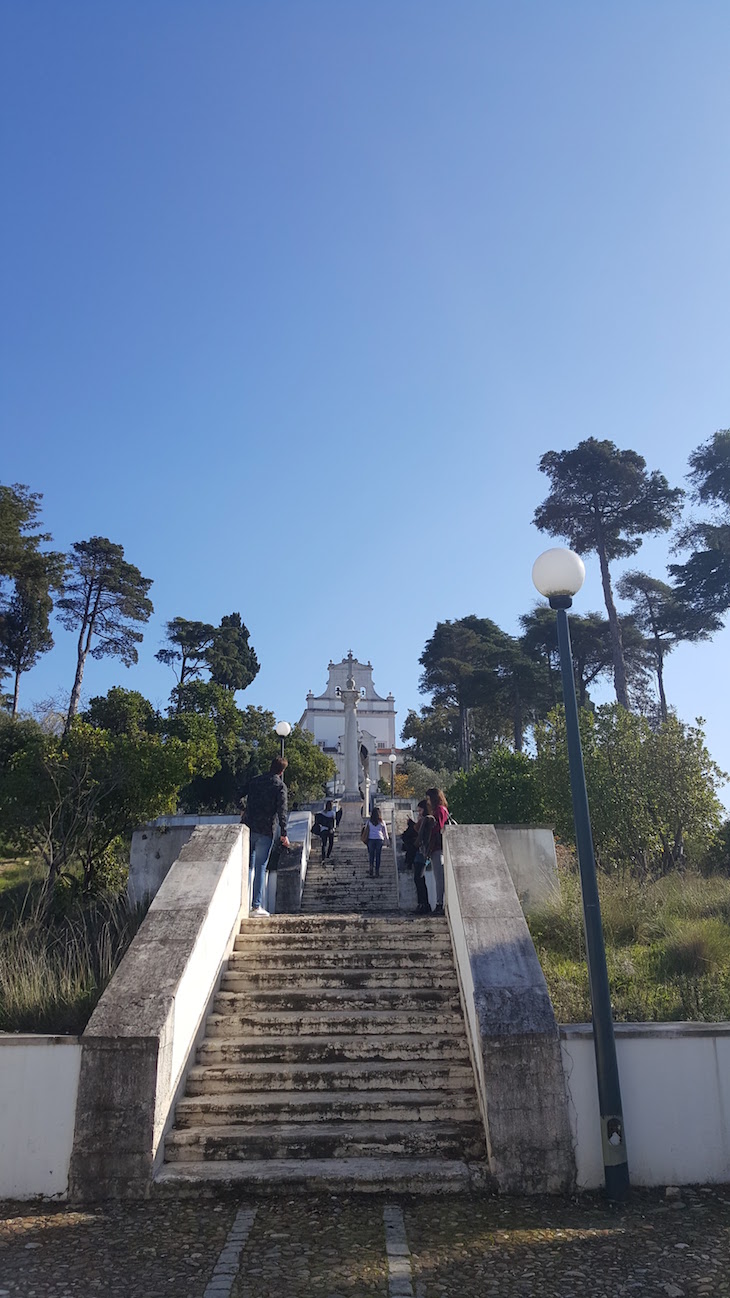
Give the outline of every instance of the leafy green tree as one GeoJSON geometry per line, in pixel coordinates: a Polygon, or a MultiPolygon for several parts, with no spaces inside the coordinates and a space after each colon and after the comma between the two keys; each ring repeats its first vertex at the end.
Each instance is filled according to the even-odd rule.
{"type": "MultiPolygon", "coordinates": [[[[721,822],[722,808],[716,793],[725,778],[708,753],[700,726],[686,726],[673,716],[656,729],[646,716],[631,714],[619,705],[606,705],[593,712],[580,710],[580,724],[597,862],[605,871],[628,869],[641,878],[655,877],[684,864],[686,842],[691,840],[700,855],[712,841],[721,822]]],[[[564,714],[561,706],[536,728],[536,775],[547,818],[554,822],[559,837],[574,843],[574,832],[564,714]]]]}
{"type": "MultiPolygon", "coordinates": [[[[598,612],[590,612],[584,615],[571,614],[570,625],[573,663],[579,707],[591,706],[590,688],[613,672],[613,651],[608,620],[598,612]]],[[[553,706],[562,700],[562,689],[555,612],[544,605],[538,605],[528,614],[522,616],[520,620],[524,632],[521,638],[524,653],[544,663],[548,681],[550,701],[553,706]]],[[[637,693],[643,688],[646,672],[646,647],[644,639],[632,617],[620,617],[624,655],[629,683],[637,693]]]]}
{"type": "Polygon", "coordinates": [[[14,595],[0,616],[0,666],[12,673],[14,680],[11,713],[14,719],[18,710],[20,677],[35,665],[41,656],[52,648],[54,643],[49,624],[49,616],[52,606],[52,601],[49,595],[45,597],[35,594],[21,583],[16,583],[14,595]]]}
{"type": "Polygon", "coordinates": [[[458,760],[461,767],[468,768],[470,761],[470,735],[469,712],[480,703],[487,675],[493,671],[495,633],[499,635],[499,629],[493,622],[470,615],[455,622],[449,621],[438,623],[419,660],[423,670],[419,686],[422,693],[431,693],[434,706],[455,708],[458,713],[458,760]]]}
{"type": "Polygon", "coordinates": [[[163,723],[152,705],[140,692],[116,686],[110,689],[106,695],[92,698],[81,719],[95,728],[105,730],[114,735],[124,735],[135,737],[145,734],[160,734],[163,730],[163,723]]]}
{"type": "Polygon", "coordinates": [[[57,553],[41,551],[40,546],[51,539],[49,534],[40,532],[40,494],[30,492],[27,487],[17,484],[11,487],[0,485],[0,680],[9,672],[14,676],[14,689],[10,702],[13,718],[17,715],[20,676],[34,666],[41,654],[52,648],[53,640],[49,625],[49,615],[52,608],[51,590],[58,588],[63,570],[63,556],[57,553]],[[5,587],[9,581],[15,584],[9,594],[5,587]]]}
{"type": "Polygon", "coordinates": [[[411,742],[410,755],[413,760],[433,769],[457,770],[459,761],[459,714],[457,708],[437,705],[425,705],[418,714],[412,708],[408,712],[402,730],[402,740],[411,742]]]}
{"type": "Polygon", "coordinates": [[[12,706],[13,719],[17,715],[21,675],[30,670],[42,655],[53,647],[54,642],[48,620],[53,606],[51,590],[57,589],[62,581],[64,563],[62,554],[36,551],[26,554],[17,567],[12,595],[0,612],[0,668],[10,671],[14,678],[12,706]]]}
{"type": "Polygon", "coordinates": [[[208,653],[214,641],[215,629],[212,624],[177,617],[166,623],[166,633],[168,644],[155,654],[156,659],[176,672],[178,686],[183,686],[196,677],[208,664],[208,653]]]}
{"type": "MultiPolygon", "coordinates": [[[[294,726],[290,735],[286,741],[285,754],[289,764],[285,774],[285,781],[288,787],[291,804],[316,801],[324,795],[327,783],[332,780],[336,770],[335,762],[321,750],[310,733],[298,726],[294,726]]],[[[275,750],[270,756],[278,755],[275,750]]]]}
{"type": "Polygon", "coordinates": [[[644,536],[669,530],[679,510],[683,492],[677,488],[670,488],[666,478],[657,471],[647,473],[645,459],[633,450],[620,451],[612,441],[587,438],[571,450],[543,454],[538,466],[551,480],[551,491],[535,512],[534,521],[537,527],[553,536],[565,538],[578,554],[595,552],[598,556],[612,644],[614,680],[617,700],[625,708],[629,708],[629,692],[621,626],[613,596],[610,571],[610,562],[636,553],[644,536]]]}
{"type": "Polygon", "coordinates": [[[620,597],[631,601],[634,621],[645,639],[657,681],[661,720],[668,721],[668,709],[664,685],[664,660],[679,642],[706,639],[721,627],[717,615],[691,608],[679,597],[676,589],[664,582],[638,570],[633,570],[622,575],[617,587],[620,597]]]}
{"type": "MultiPolygon", "coordinates": [[[[424,709],[420,727],[415,716],[409,715],[403,734],[421,741],[421,754],[426,755],[423,743],[427,729],[433,733],[432,721],[446,709],[456,713],[457,762],[467,770],[476,751],[489,752],[494,744],[510,737],[517,750],[522,748],[525,730],[537,716],[544,712],[549,702],[547,682],[538,664],[526,656],[519,641],[507,634],[491,620],[471,615],[455,621],[438,623],[419,660],[424,669],[420,683],[421,692],[432,694],[431,713],[424,709]]],[[[453,741],[454,727],[451,722],[445,732],[453,741]]]]}
{"type": "Polygon", "coordinates": [[[678,597],[685,605],[701,616],[720,617],[730,608],[730,428],[717,432],[690,455],[690,478],[694,500],[710,508],[710,519],[692,521],[680,534],[680,547],[693,549],[685,564],[670,566],[670,573],[675,581],[678,597]]]}
{"type": "Polygon", "coordinates": [[[249,633],[238,612],[223,617],[219,626],[215,631],[206,656],[208,666],[210,670],[211,681],[232,691],[243,690],[249,686],[261,668],[253,648],[249,643],[249,633]]]}
{"type": "Polygon", "coordinates": [[[114,734],[77,719],[63,736],[48,734],[32,721],[0,724],[0,816],[6,838],[21,851],[37,852],[46,863],[48,887],[54,887],[59,877],[72,875],[80,867],[86,893],[97,887],[110,851],[121,837],[146,820],[176,809],[179,790],[195,773],[209,769],[216,763],[215,746],[184,742],[142,732],[137,735],[114,734]]]}
{"type": "Polygon", "coordinates": [[[28,558],[39,552],[39,545],[50,540],[50,536],[39,532],[40,523],[39,519],[42,494],[29,491],[28,487],[22,484],[10,486],[0,484],[0,581],[4,578],[14,579],[21,570],[28,558]]]}
{"type": "Polygon", "coordinates": [[[68,562],[68,574],[64,583],[64,595],[58,602],[61,623],[68,630],[78,632],[77,663],[67,719],[67,731],[78,709],[85,665],[89,652],[95,660],[107,656],[118,657],[127,667],[137,662],[138,657],[137,646],[144,636],[133,624],[148,621],[154,609],[148,595],[152,581],[143,577],[138,568],[124,560],[124,548],[102,537],[93,537],[86,541],[74,543],[68,562]]]}
{"type": "MultiPolygon", "coordinates": [[[[410,796],[420,799],[424,797],[429,788],[440,788],[444,791],[449,790],[454,780],[454,772],[444,769],[432,768],[407,756],[403,764],[403,773],[407,779],[410,796]]],[[[396,781],[400,778],[396,775],[396,781]]]]}
{"type": "Polygon", "coordinates": [[[449,810],[459,823],[493,824],[520,824],[544,821],[544,811],[537,778],[535,761],[522,752],[500,746],[495,748],[486,765],[478,765],[468,772],[459,772],[449,789],[449,810]]]}

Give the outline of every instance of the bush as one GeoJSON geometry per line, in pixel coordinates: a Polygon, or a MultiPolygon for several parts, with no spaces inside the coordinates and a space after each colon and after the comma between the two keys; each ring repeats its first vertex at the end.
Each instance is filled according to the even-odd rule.
{"type": "Polygon", "coordinates": [[[456,820],[463,823],[490,824],[519,824],[541,822],[544,818],[544,808],[538,786],[534,759],[503,746],[495,747],[486,766],[476,766],[469,772],[459,772],[449,789],[449,807],[456,820]]]}
{"type": "MultiPolygon", "coordinates": [[[[654,730],[646,717],[633,714],[618,705],[605,705],[592,713],[581,710],[580,724],[597,864],[608,872],[630,870],[640,879],[655,878],[689,864],[699,866],[717,839],[722,809],[716,792],[726,778],[709,756],[700,726],[686,726],[673,716],[654,730]],[[694,856],[688,862],[687,851],[690,846],[694,856]]],[[[547,818],[556,825],[557,832],[566,842],[574,842],[573,810],[571,801],[564,710],[559,707],[534,729],[537,751],[535,770],[547,818]]]]}

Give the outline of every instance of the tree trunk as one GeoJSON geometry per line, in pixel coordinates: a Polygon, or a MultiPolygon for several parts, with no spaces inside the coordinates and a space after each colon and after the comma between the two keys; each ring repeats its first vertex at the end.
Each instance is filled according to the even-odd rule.
{"type": "Polygon", "coordinates": [[[19,693],[19,685],[21,672],[18,668],[15,673],[15,678],[12,711],[12,719],[16,718],[18,709],[19,693]]]}
{"type": "Polygon", "coordinates": [[[524,741],[524,731],[522,719],[522,713],[521,702],[519,694],[514,701],[513,714],[513,739],[515,752],[522,752],[524,741]]]}
{"type": "Polygon", "coordinates": [[[460,756],[462,769],[468,772],[470,763],[469,720],[469,710],[467,706],[460,701],[459,706],[460,734],[460,756]]]}
{"type": "Polygon", "coordinates": [[[615,690],[618,703],[629,711],[630,707],[621,629],[613,598],[609,568],[604,546],[599,536],[597,546],[604,595],[611,635],[613,657],[615,690]]]}
{"type": "Polygon", "coordinates": [[[661,717],[663,722],[668,721],[668,710],[663,679],[663,655],[657,643],[656,664],[656,671],[660,704],[661,717]]]}
{"type": "Polygon", "coordinates": [[[93,611],[91,611],[91,600],[94,588],[90,586],[87,594],[84,613],[81,626],[78,643],[76,674],[70,700],[68,712],[64,729],[64,736],[68,733],[72,721],[78,709],[86,658],[88,654],[96,616],[101,595],[101,585],[96,594],[93,611]]]}
{"type": "Polygon", "coordinates": [[[83,632],[79,644],[75,677],[74,683],[71,695],[67,717],[64,729],[64,736],[68,733],[72,721],[78,709],[86,657],[86,652],[83,647],[83,632]]]}

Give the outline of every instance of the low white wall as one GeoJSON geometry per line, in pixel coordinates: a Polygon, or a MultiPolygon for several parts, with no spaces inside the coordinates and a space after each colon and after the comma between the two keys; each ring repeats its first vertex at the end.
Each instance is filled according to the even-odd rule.
{"type": "Polygon", "coordinates": [[[67,1190],[82,1049],[76,1037],[1,1034],[0,1039],[0,1072],[2,1101],[0,1105],[0,1199],[64,1196],[67,1190]]]}
{"type": "MultiPolygon", "coordinates": [[[[636,1186],[648,1186],[730,1182],[730,1024],[671,1023],[667,1024],[617,1024],[615,1030],[630,1178],[636,1186]]],[[[563,1063],[569,1094],[569,1113],[576,1149],[578,1187],[591,1190],[604,1184],[593,1038],[591,1025],[573,1025],[560,1028],[563,1063]]]]}

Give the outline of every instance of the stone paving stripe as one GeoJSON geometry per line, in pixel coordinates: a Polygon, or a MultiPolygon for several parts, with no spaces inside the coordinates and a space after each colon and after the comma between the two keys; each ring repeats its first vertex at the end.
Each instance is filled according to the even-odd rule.
{"type": "Polygon", "coordinates": [[[388,1286],[389,1298],[413,1298],[413,1291],[411,1275],[410,1251],[408,1246],[402,1209],[396,1205],[385,1205],[383,1213],[389,1277],[388,1286]]]}
{"type": "Polygon", "coordinates": [[[229,1298],[240,1264],[240,1256],[249,1236],[256,1214],[256,1209],[241,1208],[238,1212],[222,1249],[210,1280],[204,1292],[204,1298],[229,1298]]]}

